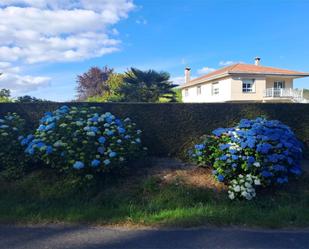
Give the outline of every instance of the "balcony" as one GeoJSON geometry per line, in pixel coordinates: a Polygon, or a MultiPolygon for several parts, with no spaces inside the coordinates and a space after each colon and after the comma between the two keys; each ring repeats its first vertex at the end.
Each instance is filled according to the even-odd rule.
{"type": "Polygon", "coordinates": [[[293,102],[303,103],[304,100],[303,95],[303,89],[299,90],[300,89],[284,88],[279,88],[281,89],[273,88],[268,88],[264,90],[264,94],[263,96],[264,100],[289,100],[293,102]]]}

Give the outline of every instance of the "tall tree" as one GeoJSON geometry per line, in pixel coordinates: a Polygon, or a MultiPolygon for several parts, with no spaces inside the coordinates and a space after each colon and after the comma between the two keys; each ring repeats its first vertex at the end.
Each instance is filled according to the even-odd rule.
{"type": "Polygon", "coordinates": [[[176,86],[170,80],[170,75],[166,72],[159,72],[152,70],[143,71],[132,67],[130,71],[126,72],[125,76],[123,80],[124,82],[123,87],[120,88],[120,92],[123,96],[123,101],[130,102],[159,102],[162,97],[167,99],[167,102],[172,102],[176,101],[175,97],[175,93],[172,89],[176,86]]]}
{"type": "Polygon", "coordinates": [[[110,68],[106,66],[102,68],[102,69],[98,67],[91,67],[86,73],[77,76],[77,81],[78,87],[77,85],[78,99],[80,100],[84,100],[90,97],[99,96],[103,95],[104,93],[109,91],[109,87],[107,83],[109,76],[113,73],[113,69],[110,68]]]}
{"type": "Polygon", "coordinates": [[[124,76],[123,74],[113,73],[111,74],[110,74],[108,79],[106,83],[108,85],[109,89],[109,90],[105,92],[101,95],[87,98],[87,101],[94,102],[117,102],[121,101],[122,97],[120,93],[119,94],[119,89],[121,88],[123,84],[123,80],[124,76]]]}
{"type": "Polygon", "coordinates": [[[0,102],[11,102],[11,98],[10,100],[11,94],[9,89],[1,89],[0,92],[0,102]]]}
{"type": "Polygon", "coordinates": [[[27,95],[23,95],[25,96],[21,96],[17,98],[15,102],[20,103],[31,103],[46,102],[52,102],[50,101],[41,99],[27,95]]]}

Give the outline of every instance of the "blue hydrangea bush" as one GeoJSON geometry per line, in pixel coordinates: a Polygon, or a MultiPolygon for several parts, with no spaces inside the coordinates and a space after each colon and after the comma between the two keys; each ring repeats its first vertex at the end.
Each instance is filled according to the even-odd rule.
{"type": "Polygon", "coordinates": [[[23,174],[26,162],[27,161],[24,156],[23,148],[20,144],[19,139],[21,138],[21,134],[24,134],[25,130],[25,122],[20,116],[15,113],[9,113],[3,117],[0,117],[0,176],[10,179],[19,178],[23,174]]]}
{"type": "Polygon", "coordinates": [[[42,161],[46,164],[58,169],[62,172],[78,172],[92,177],[95,173],[104,172],[116,166],[123,166],[129,161],[137,158],[142,155],[146,148],[142,147],[141,140],[141,130],[136,129],[136,125],[128,118],[122,120],[109,113],[100,114],[98,107],[73,107],[63,106],[53,112],[47,112],[41,120],[39,126],[34,134],[23,138],[20,142],[26,147],[25,152],[32,157],[42,161]]]}
{"type": "Polygon", "coordinates": [[[218,181],[223,182],[228,185],[228,193],[230,199],[236,199],[243,198],[250,200],[256,196],[256,188],[266,187],[288,183],[290,176],[299,176],[301,173],[300,161],[302,158],[302,145],[290,128],[277,120],[267,120],[263,118],[257,118],[253,120],[242,119],[236,127],[228,128],[219,128],[213,131],[211,135],[202,137],[201,143],[197,144],[190,151],[190,157],[197,165],[213,167],[213,174],[218,181]]]}

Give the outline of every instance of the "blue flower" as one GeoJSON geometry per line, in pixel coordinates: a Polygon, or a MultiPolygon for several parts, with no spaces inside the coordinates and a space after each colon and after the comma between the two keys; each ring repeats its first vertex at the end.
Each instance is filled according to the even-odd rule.
{"type": "Polygon", "coordinates": [[[105,133],[109,136],[111,136],[115,133],[113,131],[109,130],[105,133]]]}
{"type": "Polygon", "coordinates": [[[264,169],[261,173],[262,176],[268,178],[266,177],[270,177],[274,175],[270,172],[265,170],[264,169]]]}
{"type": "Polygon", "coordinates": [[[238,160],[238,156],[236,155],[232,155],[232,160],[238,160]]]}
{"type": "Polygon", "coordinates": [[[293,166],[289,171],[294,174],[297,175],[301,175],[302,171],[300,167],[296,166],[293,166]]]}
{"type": "Polygon", "coordinates": [[[84,163],[80,161],[76,161],[73,165],[73,168],[78,170],[84,168],[84,163]]]}
{"type": "Polygon", "coordinates": [[[227,160],[227,156],[226,155],[222,155],[219,159],[223,161],[227,160]]]}
{"type": "Polygon", "coordinates": [[[102,136],[98,139],[98,141],[100,144],[104,144],[106,140],[106,138],[102,136]]]}
{"type": "Polygon", "coordinates": [[[220,174],[217,176],[218,181],[223,182],[224,180],[224,176],[220,174]]]}
{"type": "Polygon", "coordinates": [[[94,122],[98,122],[99,121],[99,117],[97,116],[95,116],[91,118],[90,117],[89,121],[94,122]]]}
{"type": "Polygon", "coordinates": [[[92,126],[88,129],[92,132],[96,132],[94,133],[98,132],[98,128],[94,126],[92,126]]]}
{"type": "Polygon", "coordinates": [[[46,151],[47,156],[48,155],[52,153],[53,152],[53,148],[51,146],[47,146],[46,151]]]}
{"type": "Polygon", "coordinates": [[[255,147],[256,140],[252,138],[248,138],[250,139],[247,139],[247,143],[248,147],[252,149],[253,148],[255,147]]]}
{"type": "Polygon", "coordinates": [[[109,165],[110,164],[110,160],[108,159],[107,159],[102,162],[106,165],[109,165]]]}
{"type": "Polygon", "coordinates": [[[282,184],[286,182],[287,183],[288,182],[288,178],[286,177],[281,177],[283,178],[279,177],[278,177],[276,181],[278,182],[276,183],[282,184]]]}
{"type": "Polygon", "coordinates": [[[105,120],[107,123],[111,123],[113,120],[114,119],[110,116],[109,116],[105,118],[105,120]]]}
{"type": "Polygon", "coordinates": [[[251,121],[246,119],[242,119],[239,124],[239,128],[247,128],[251,127],[251,121]]]}
{"type": "Polygon", "coordinates": [[[45,129],[47,131],[55,128],[55,123],[50,123],[52,124],[47,125],[45,129]]]}
{"type": "Polygon", "coordinates": [[[39,142],[35,145],[39,148],[43,148],[41,147],[45,146],[45,143],[41,142],[39,142]]]}
{"type": "Polygon", "coordinates": [[[123,128],[121,127],[116,128],[118,129],[119,134],[122,134],[126,132],[127,131],[123,128]]]}
{"type": "Polygon", "coordinates": [[[230,147],[232,145],[228,144],[220,144],[219,146],[220,150],[224,150],[230,147]]]}
{"type": "Polygon", "coordinates": [[[198,150],[202,150],[206,147],[205,146],[204,144],[197,144],[196,146],[195,144],[195,149],[198,150]]]}
{"type": "Polygon", "coordinates": [[[96,159],[94,159],[93,161],[92,159],[91,166],[94,167],[98,167],[100,165],[100,161],[96,159]]]}
{"type": "Polygon", "coordinates": [[[227,131],[225,130],[227,129],[221,128],[219,128],[211,132],[216,136],[219,137],[220,136],[227,131]]]}
{"type": "Polygon", "coordinates": [[[272,167],[274,171],[286,171],[286,167],[285,167],[281,165],[275,165],[272,167]]]}
{"type": "Polygon", "coordinates": [[[237,152],[237,150],[233,149],[231,149],[228,151],[232,154],[238,153],[237,152]]]}
{"type": "Polygon", "coordinates": [[[247,160],[247,161],[249,164],[253,164],[255,162],[255,158],[251,156],[249,156],[247,160]]]}
{"type": "Polygon", "coordinates": [[[99,152],[97,153],[104,154],[105,150],[105,148],[103,147],[98,147],[97,151],[99,152]]]}
{"type": "Polygon", "coordinates": [[[112,151],[112,152],[109,153],[109,157],[113,158],[114,157],[118,154],[117,153],[112,151]]]}
{"type": "Polygon", "coordinates": [[[40,131],[45,131],[46,127],[46,126],[41,124],[38,128],[37,130],[40,131]]]}
{"type": "Polygon", "coordinates": [[[263,154],[267,154],[272,147],[271,145],[267,143],[262,143],[264,144],[258,144],[257,147],[257,152],[261,152],[263,154]]]}

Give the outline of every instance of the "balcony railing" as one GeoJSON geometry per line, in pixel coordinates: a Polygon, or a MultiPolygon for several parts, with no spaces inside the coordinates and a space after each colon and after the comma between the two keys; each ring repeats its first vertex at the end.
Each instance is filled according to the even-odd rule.
{"type": "Polygon", "coordinates": [[[290,98],[296,102],[298,102],[302,100],[303,98],[303,92],[302,88],[301,90],[289,88],[283,88],[279,89],[273,88],[268,88],[264,90],[264,98],[290,98]]]}

